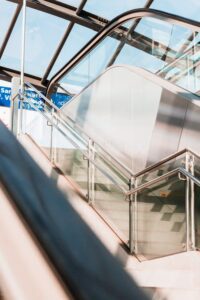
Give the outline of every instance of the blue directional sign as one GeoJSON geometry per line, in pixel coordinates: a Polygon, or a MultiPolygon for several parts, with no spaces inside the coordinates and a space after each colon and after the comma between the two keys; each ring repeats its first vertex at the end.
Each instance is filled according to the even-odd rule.
{"type": "MultiPolygon", "coordinates": [[[[0,106],[9,107],[10,107],[11,92],[11,88],[10,87],[6,87],[0,86],[0,106]]],[[[54,93],[51,98],[54,104],[59,108],[61,107],[67,102],[71,99],[71,96],[67,95],[63,93],[54,93]]],[[[37,107],[38,108],[42,110],[43,106],[43,99],[39,97],[39,96],[36,92],[29,90],[27,91],[26,92],[27,98],[31,99],[33,102],[37,107]]],[[[28,110],[33,110],[33,109],[28,102],[24,101],[23,103],[23,107],[28,110]]]]}
{"type": "Polygon", "coordinates": [[[11,89],[12,88],[0,86],[0,106],[9,107],[10,105],[11,89]]]}

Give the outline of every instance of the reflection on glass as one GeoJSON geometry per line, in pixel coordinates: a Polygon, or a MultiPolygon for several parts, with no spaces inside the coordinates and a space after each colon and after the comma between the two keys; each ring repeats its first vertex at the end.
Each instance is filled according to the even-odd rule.
{"type": "Polygon", "coordinates": [[[96,32],[92,30],[79,25],[74,25],[74,26],[65,44],[62,49],[60,54],[57,59],[49,75],[49,79],[50,78],[60,69],[81,49],[94,35],[96,32]]]}
{"type": "Polygon", "coordinates": [[[151,186],[137,193],[137,226],[136,224],[137,238],[136,243],[138,256],[142,259],[150,259],[176,253],[181,252],[186,250],[186,222],[185,199],[185,187],[186,181],[181,179],[176,175],[151,186]]]}
{"type": "Polygon", "coordinates": [[[119,41],[110,37],[107,37],[104,41],[80,62],[68,75],[61,80],[62,86],[64,87],[68,87],[68,85],[75,86],[77,91],[79,91],[88,84],[102,72],[106,67],[109,62],[110,58],[110,54],[114,52],[119,44],[119,41]]]}
{"type": "Polygon", "coordinates": [[[126,22],[120,32],[116,30],[111,33],[78,64],[61,79],[61,83],[65,86],[69,85],[79,87],[80,90],[87,85],[99,75],[107,68],[113,65],[120,64],[133,65],[147,70],[165,79],[194,93],[198,93],[200,89],[200,34],[192,31],[185,27],[166,22],[155,18],[143,18],[133,22],[126,22]]]}
{"type": "Polygon", "coordinates": [[[110,175],[117,183],[117,185],[111,180],[104,175],[101,171],[100,172],[96,166],[94,176],[94,200],[93,205],[101,215],[106,221],[114,230],[125,243],[128,243],[129,235],[129,203],[123,199],[125,199],[124,194],[120,188],[122,187],[128,190],[128,184],[127,180],[118,173],[116,173],[115,169],[110,167],[104,160],[97,156],[95,156],[95,161],[97,165],[110,175]]]}
{"type": "Polygon", "coordinates": [[[65,137],[59,130],[54,127],[53,130],[52,140],[53,152],[53,160],[55,164],[59,167],[62,172],[73,180],[73,182],[76,182],[84,195],[87,196],[87,176],[88,162],[84,157],[84,153],[86,153],[87,149],[69,133],[66,133],[65,137]],[[69,139],[66,137],[69,136],[69,139]],[[70,142],[73,141],[74,143],[70,142]]]}

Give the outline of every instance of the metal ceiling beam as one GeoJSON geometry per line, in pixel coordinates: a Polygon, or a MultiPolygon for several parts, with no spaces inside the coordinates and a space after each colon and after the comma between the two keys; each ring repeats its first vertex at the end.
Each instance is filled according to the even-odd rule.
{"type": "Polygon", "coordinates": [[[20,5],[19,3],[15,11],[15,12],[11,21],[8,29],[4,39],[2,45],[0,49],[0,60],[3,54],[9,39],[11,35],[15,25],[18,17],[22,7],[21,3],[20,5]]]}
{"type": "MultiPolygon", "coordinates": [[[[69,36],[73,28],[75,23],[71,21],[68,26],[59,45],[58,46],[48,66],[42,79],[42,83],[46,83],[48,76],[52,69],[61,51],[69,36]]],[[[76,15],[79,15],[81,12],[83,8],[87,1],[88,0],[82,0],[79,6],[76,10],[76,15]]]]}
{"type": "MultiPolygon", "coordinates": [[[[7,68],[0,67],[0,78],[3,80],[11,82],[12,77],[20,77],[20,71],[18,71],[7,68]]],[[[41,84],[41,78],[24,73],[25,81],[27,81],[31,83],[41,89],[45,87],[41,84]]]]}
{"type": "MultiPolygon", "coordinates": [[[[38,1],[31,0],[27,0],[27,7],[41,11],[73,22],[95,31],[98,31],[104,27],[108,22],[109,21],[105,19],[85,11],[81,11],[79,15],[76,14],[76,8],[65,4],[61,2],[57,1],[49,0],[36,0],[38,1]]],[[[15,3],[22,4],[22,0],[6,0],[15,3]]]]}

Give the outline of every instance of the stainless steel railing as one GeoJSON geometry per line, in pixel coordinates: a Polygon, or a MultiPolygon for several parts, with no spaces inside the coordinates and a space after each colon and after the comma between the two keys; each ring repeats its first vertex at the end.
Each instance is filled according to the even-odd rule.
{"type": "Polygon", "coordinates": [[[38,108],[35,104],[31,102],[31,100],[25,97],[24,97],[29,104],[33,109],[39,113],[53,126],[62,134],[64,138],[68,139],[74,146],[79,148],[82,153],[83,156],[90,162],[106,177],[111,181],[126,195],[127,191],[121,186],[120,186],[114,178],[108,173],[99,166],[98,165],[95,161],[88,156],[88,154],[83,151],[78,144],[79,143],[74,142],[74,140],[67,135],[66,134],[56,123],[54,119],[49,116],[49,117],[44,113],[40,110],[38,108]]]}
{"type": "MultiPolygon", "coordinates": [[[[31,84],[27,83],[26,86],[37,93],[44,101],[41,111],[33,101],[24,95],[24,98],[34,110],[47,120],[52,128],[56,128],[62,135],[64,139],[68,140],[72,145],[82,153],[82,157],[88,161],[87,193],[89,198],[89,202],[95,207],[96,198],[94,196],[94,169],[99,171],[102,175],[118,189],[123,196],[121,200],[128,204],[128,211],[127,218],[129,221],[129,236],[128,241],[122,237],[122,239],[128,246],[131,253],[135,252],[137,255],[141,253],[138,249],[138,241],[137,237],[138,231],[138,194],[147,189],[158,184],[164,180],[176,175],[178,175],[178,182],[182,182],[184,179],[186,187],[184,193],[186,224],[186,250],[193,250],[197,248],[195,240],[195,199],[194,186],[200,187],[200,180],[194,175],[194,164],[192,168],[188,161],[191,157],[195,157],[199,160],[199,156],[190,150],[186,149],[180,151],[147,168],[136,174],[132,174],[128,169],[123,167],[120,163],[116,162],[115,158],[103,151],[99,154],[95,147],[95,141],[92,141],[85,133],[68,123],[63,117],[58,108],[48,99],[34,88],[31,84]],[[175,160],[183,155],[183,159],[181,165],[169,171],[166,169],[163,175],[158,176],[154,174],[154,178],[138,185],[138,178],[143,175],[150,174],[156,170],[163,167],[167,163],[171,164],[175,160]],[[99,155],[106,163],[106,168],[102,167],[95,158],[99,155]],[[121,184],[122,181],[127,184],[121,184]],[[89,194],[93,199],[91,200],[89,194]],[[128,199],[128,201],[123,201],[128,199]]],[[[112,209],[115,210],[114,204],[112,209]]]]}
{"type": "MultiPolygon", "coordinates": [[[[79,135],[79,137],[85,137],[87,140],[91,140],[91,139],[87,134],[81,127],[76,124],[74,124],[73,120],[72,120],[67,116],[51,101],[40,92],[31,84],[28,82],[27,82],[24,84],[40,96],[39,97],[43,99],[45,103],[49,103],[48,104],[51,108],[55,110],[53,113],[53,115],[56,111],[56,116],[63,125],[68,127],[70,130],[79,135]],[[73,127],[69,125],[73,123],[73,127]],[[81,136],[80,135],[81,132],[81,136]]],[[[94,140],[93,139],[93,143],[99,147],[97,148],[100,148],[104,155],[104,156],[108,156],[113,162],[116,166],[118,169],[120,166],[121,172],[123,172],[125,176],[133,176],[133,172],[126,166],[122,163],[116,158],[105,150],[101,145],[94,140]]],[[[94,152],[96,151],[95,147],[94,149],[93,148],[94,152]]]]}

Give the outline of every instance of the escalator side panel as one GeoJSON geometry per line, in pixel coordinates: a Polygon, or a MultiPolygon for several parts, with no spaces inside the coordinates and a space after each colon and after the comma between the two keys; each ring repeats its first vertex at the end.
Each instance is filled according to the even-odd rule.
{"type": "MultiPolygon", "coordinates": [[[[71,118],[75,124],[82,128],[93,140],[102,146],[112,155],[128,167],[135,173],[139,172],[146,167],[153,164],[170,155],[186,147],[190,147],[190,143],[185,131],[189,121],[191,112],[186,113],[189,103],[194,102],[198,102],[198,97],[183,89],[161,79],[147,71],[132,67],[126,67],[122,65],[109,68],[89,86],[62,108],[62,112],[71,118]]],[[[195,124],[190,124],[192,135],[195,131],[195,124]]],[[[194,149],[199,153],[200,147],[194,149]]]]}
{"type": "Polygon", "coordinates": [[[102,146],[110,153],[130,168],[131,167],[134,172],[138,172],[146,166],[147,156],[153,130],[162,93],[162,88],[148,80],[126,69],[117,67],[119,68],[112,68],[91,85],[82,93],[68,104],[64,106],[63,111],[66,114],[88,134],[93,139],[102,146]]]}

